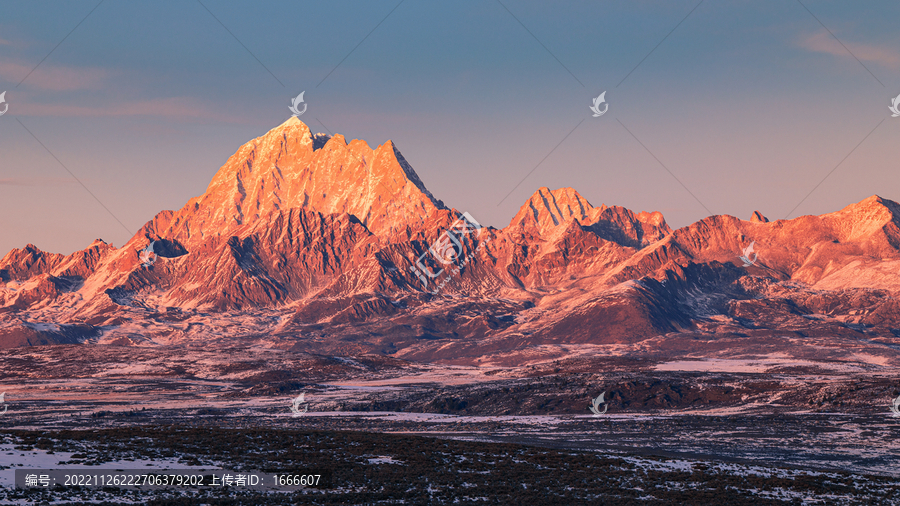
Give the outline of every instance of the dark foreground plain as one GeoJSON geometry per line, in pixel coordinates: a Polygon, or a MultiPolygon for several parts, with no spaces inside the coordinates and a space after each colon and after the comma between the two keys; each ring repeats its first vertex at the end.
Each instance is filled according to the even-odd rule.
{"type": "Polygon", "coordinates": [[[256,428],[238,429],[174,426],[133,426],[98,430],[2,431],[4,473],[12,473],[8,460],[43,454],[57,456],[64,466],[91,467],[109,463],[136,468],[148,461],[207,469],[222,467],[238,471],[257,470],[332,469],[332,488],[325,490],[310,489],[300,492],[267,493],[196,489],[136,491],[113,488],[82,490],[21,491],[5,487],[0,491],[1,504],[149,504],[153,505],[318,504],[504,504],[681,504],[685,505],[734,504],[897,504],[900,499],[900,482],[894,478],[841,472],[820,472],[698,460],[556,449],[530,445],[465,441],[408,435],[339,431],[317,431],[256,428]]]}
{"type": "Polygon", "coordinates": [[[0,386],[7,411],[0,416],[0,504],[516,504],[804,504],[900,504],[900,417],[893,417],[889,407],[900,391],[893,368],[863,362],[799,360],[791,357],[674,360],[611,356],[593,348],[569,359],[536,361],[524,366],[422,364],[376,355],[333,357],[248,347],[220,350],[69,345],[0,350],[0,386]],[[320,466],[335,472],[332,489],[268,494],[211,489],[154,491],[105,489],[20,492],[11,488],[15,468],[172,469],[282,470],[320,466]],[[594,418],[587,407],[603,391],[608,411],[594,418]],[[308,411],[295,415],[289,408],[301,393],[308,411]]]}

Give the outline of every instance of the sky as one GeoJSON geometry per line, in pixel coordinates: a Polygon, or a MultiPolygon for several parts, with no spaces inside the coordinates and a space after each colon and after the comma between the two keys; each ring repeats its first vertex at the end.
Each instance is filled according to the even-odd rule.
{"type": "Polygon", "coordinates": [[[331,132],[365,140],[373,147],[391,139],[437,198],[489,226],[504,227],[537,188],[573,187],[594,205],[621,205],[636,211],[661,211],[674,229],[715,213],[747,218],[757,209],[772,220],[833,212],[874,194],[900,202],[899,121],[887,109],[900,93],[900,2],[886,1],[785,0],[582,2],[503,0],[427,2],[421,0],[297,2],[75,0],[67,1],[0,1],[0,93],[6,92],[0,120],[0,255],[30,243],[46,251],[69,254],[100,238],[119,247],[159,211],[180,209],[189,198],[202,194],[216,171],[239,146],[289,119],[291,99],[303,91],[307,110],[300,118],[315,132],[331,132]],[[603,91],[609,110],[596,118],[588,108],[603,91]]]}

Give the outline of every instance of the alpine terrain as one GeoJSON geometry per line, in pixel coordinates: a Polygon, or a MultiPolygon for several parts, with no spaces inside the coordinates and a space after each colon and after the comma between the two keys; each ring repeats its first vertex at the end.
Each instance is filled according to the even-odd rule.
{"type": "Polygon", "coordinates": [[[831,214],[771,222],[757,211],[749,221],[726,215],[713,216],[673,231],[659,212],[635,212],[619,206],[594,206],[572,188],[538,189],[503,230],[484,227],[436,198],[391,141],[372,150],[364,141],[314,134],[295,117],[237,149],[202,193],[179,210],[160,212],[120,249],[99,240],[68,256],[45,252],[32,244],[9,252],[0,262],[0,344],[4,347],[83,342],[137,346],[236,339],[277,348],[329,354],[378,353],[414,360],[472,363],[487,355],[515,362],[525,355],[564,356],[568,345],[610,345],[653,353],[715,357],[756,353],[762,348],[813,360],[841,356],[841,346],[804,346],[809,339],[832,338],[864,345],[874,360],[894,363],[894,345],[900,332],[900,306],[894,295],[900,284],[900,205],[876,195],[831,214]]]}
{"type": "MultiPolygon", "coordinates": [[[[491,228],[436,198],[391,141],[372,149],[363,141],[316,134],[295,117],[240,147],[216,173],[205,192],[175,211],[161,211],[121,248],[99,240],[66,257],[28,245],[0,259],[0,408],[0,500],[52,502],[70,492],[12,488],[12,467],[88,465],[121,468],[180,466],[201,469],[330,469],[332,489],[295,495],[199,488],[194,503],[317,504],[393,502],[448,504],[494,499],[503,505],[525,499],[538,504],[696,504],[896,504],[900,394],[900,205],[876,195],[826,215],[771,221],[758,211],[745,219],[719,214],[673,231],[661,213],[590,203],[573,188],[538,188],[503,229],[491,228]]],[[[108,488],[78,491],[84,501],[134,501],[133,490],[108,488]]],[[[139,491],[142,501],[185,501],[184,490],[139,491]]]]}

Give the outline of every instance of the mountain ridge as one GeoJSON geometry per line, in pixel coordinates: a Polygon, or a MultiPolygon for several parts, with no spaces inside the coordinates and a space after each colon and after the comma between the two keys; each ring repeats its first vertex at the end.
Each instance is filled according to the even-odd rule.
{"type": "Polygon", "coordinates": [[[900,325],[894,293],[900,290],[900,205],[876,195],[829,214],[770,221],[757,210],[746,220],[715,214],[673,231],[659,212],[634,212],[621,206],[594,206],[572,188],[538,188],[503,229],[480,226],[434,197],[391,140],[373,149],[363,141],[313,133],[294,117],[237,149],[211,180],[205,192],[174,211],[161,211],[120,249],[99,240],[71,255],[47,253],[32,245],[10,251],[0,261],[0,342],[12,345],[90,340],[131,345],[210,341],[224,337],[278,341],[278,346],[311,350],[362,350],[431,359],[522,346],[568,343],[633,344],[669,335],[752,334],[768,329],[845,333],[892,338],[900,325]],[[240,314],[252,322],[250,335],[236,330],[215,315],[240,314]],[[139,255],[153,243],[151,260],[139,255]],[[835,313],[824,320],[817,316],[819,310],[835,313]],[[280,314],[272,324],[264,314],[280,314]]]}

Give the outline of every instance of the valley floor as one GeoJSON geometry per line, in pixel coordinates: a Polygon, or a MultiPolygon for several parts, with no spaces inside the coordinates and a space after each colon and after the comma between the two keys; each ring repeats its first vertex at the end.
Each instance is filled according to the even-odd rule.
{"type": "Polygon", "coordinates": [[[0,350],[0,388],[7,411],[0,416],[0,504],[145,504],[507,504],[524,501],[540,504],[900,504],[900,420],[888,409],[899,388],[892,369],[864,363],[817,363],[775,358],[657,361],[644,358],[580,356],[513,367],[419,364],[379,356],[329,357],[264,349],[200,350],[90,346],[53,346],[0,350]],[[233,470],[310,468],[323,465],[334,472],[332,489],[285,493],[211,490],[136,491],[123,489],[23,491],[12,488],[15,468],[215,468],[233,470]],[[591,399],[604,392],[608,411],[598,417],[588,411],[591,399]],[[291,412],[292,400],[303,393],[302,413],[291,412]]]}
{"type": "Polygon", "coordinates": [[[478,442],[383,433],[273,429],[216,429],[176,426],[138,426],[92,431],[3,431],[0,451],[7,462],[15,456],[15,463],[3,467],[0,504],[513,504],[526,501],[530,504],[736,504],[900,504],[900,482],[894,478],[845,472],[827,472],[691,458],[642,455],[616,451],[564,450],[523,444],[478,442]],[[14,467],[112,468],[149,469],[227,469],[239,472],[253,470],[331,469],[333,473],[331,488],[284,492],[178,488],[139,491],[120,488],[25,490],[11,488],[14,467]]]}

